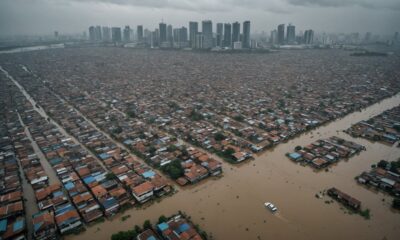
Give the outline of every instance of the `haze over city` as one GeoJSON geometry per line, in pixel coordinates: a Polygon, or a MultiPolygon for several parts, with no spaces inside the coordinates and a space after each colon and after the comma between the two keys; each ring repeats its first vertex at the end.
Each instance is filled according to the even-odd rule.
{"type": "Polygon", "coordinates": [[[1,0],[0,5],[0,240],[292,240],[335,240],[339,239],[398,240],[400,234],[400,4],[398,0],[192,0],[1,0]]]}
{"type": "Polygon", "coordinates": [[[390,34],[399,30],[400,14],[400,2],[396,0],[291,0],[248,0],[244,1],[234,0],[149,0],[145,1],[129,0],[28,0],[1,0],[0,5],[0,36],[21,35],[42,35],[51,34],[56,30],[64,34],[73,34],[80,33],[85,30],[87,26],[96,24],[110,26],[118,26],[142,24],[147,28],[152,28],[162,20],[173,25],[184,25],[189,21],[199,21],[205,19],[211,19],[216,22],[228,22],[250,20],[253,24],[253,31],[264,31],[268,32],[281,23],[295,23],[305,29],[312,28],[319,32],[333,33],[370,32],[381,34],[390,34]]]}

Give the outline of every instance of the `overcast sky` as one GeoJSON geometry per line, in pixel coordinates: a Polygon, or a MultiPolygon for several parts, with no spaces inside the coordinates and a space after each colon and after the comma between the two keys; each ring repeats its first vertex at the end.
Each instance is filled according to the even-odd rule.
{"type": "Polygon", "coordinates": [[[346,33],[353,32],[363,33],[369,31],[380,34],[392,34],[400,29],[400,0],[0,0],[0,35],[33,35],[52,34],[56,29],[61,33],[81,33],[87,30],[88,26],[93,25],[123,26],[128,24],[132,27],[141,24],[150,29],[154,29],[161,20],[176,27],[187,26],[189,20],[199,21],[210,18],[214,23],[250,20],[252,31],[269,31],[275,28],[280,23],[291,23],[296,25],[296,30],[313,29],[319,32],[342,32],[346,33]]]}

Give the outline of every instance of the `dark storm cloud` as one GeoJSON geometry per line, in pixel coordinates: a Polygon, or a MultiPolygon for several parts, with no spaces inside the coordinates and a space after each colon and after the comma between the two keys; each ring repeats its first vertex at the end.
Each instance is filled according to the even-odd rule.
{"type": "Polygon", "coordinates": [[[152,8],[160,8],[173,9],[194,11],[198,11],[202,12],[206,11],[211,12],[224,12],[229,11],[235,8],[255,9],[278,13],[288,13],[290,12],[287,7],[282,4],[279,0],[271,0],[267,1],[263,0],[72,0],[78,2],[87,2],[103,4],[112,4],[132,6],[152,8]]]}
{"type": "Polygon", "coordinates": [[[174,26],[187,26],[189,21],[199,21],[210,18],[213,22],[229,22],[250,20],[252,24],[252,31],[264,31],[268,32],[279,24],[284,23],[294,23],[298,29],[312,28],[318,32],[362,32],[371,31],[375,33],[393,34],[393,32],[400,31],[398,22],[400,22],[400,0],[0,0],[0,35],[25,34],[51,34],[55,30],[64,33],[80,33],[87,31],[87,27],[91,25],[118,26],[141,24],[150,29],[154,29],[162,20],[174,26]]]}
{"type": "Polygon", "coordinates": [[[339,7],[358,6],[366,8],[375,9],[383,9],[400,10],[400,1],[398,0],[287,0],[288,3],[293,5],[300,6],[308,6],[331,7],[339,7]]]}

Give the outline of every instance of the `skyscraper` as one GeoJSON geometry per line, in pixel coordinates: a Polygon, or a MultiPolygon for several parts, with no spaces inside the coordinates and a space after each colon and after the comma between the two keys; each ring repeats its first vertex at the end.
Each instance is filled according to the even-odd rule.
{"type": "Polygon", "coordinates": [[[164,23],[159,23],[159,41],[160,43],[168,41],[167,40],[167,25],[164,23]]]}
{"type": "Polygon", "coordinates": [[[195,48],[196,36],[196,35],[198,32],[198,22],[189,22],[189,35],[190,47],[195,48]]]}
{"type": "Polygon", "coordinates": [[[238,22],[234,22],[232,25],[232,42],[234,43],[240,41],[240,23],[238,22]]]}
{"type": "Polygon", "coordinates": [[[174,42],[173,41],[173,29],[172,25],[168,25],[167,28],[167,41],[170,43],[174,42]]]}
{"type": "Polygon", "coordinates": [[[102,29],[102,38],[103,42],[111,42],[111,31],[109,27],[105,26],[103,26],[102,29]]]}
{"type": "Polygon", "coordinates": [[[121,42],[122,38],[121,29],[120,27],[112,27],[112,40],[114,43],[117,42],[121,42]]]}
{"type": "Polygon", "coordinates": [[[137,38],[138,42],[143,42],[143,36],[144,38],[143,31],[143,27],[142,25],[138,25],[137,28],[137,38]]]}
{"type": "Polygon", "coordinates": [[[280,24],[280,26],[279,24],[277,29],[278,35],[278,44],[283,45],[285,41],[284,32],[285,26],[284,24],[280,24]]]}
{"type": "Polygon", "coordinates": [[[204,20],[203,22],[202,20],[202,25],[203,43],[203,48],[206,49],[211,49],[213,46],[213,36],[212,25],[212,21],[210,20],[204,20]]]}
{"type": "Polygon", "coordinates": [[[130,42],[131,36],[131,31],[129,26],[127,26],[129,25],[125,26],[123,33],[123,38],[124,42],[130,42]]]}
{"type": "Polygon", "coordinates": [[[313,44],[313,38],[314,34],[313,30],[309,29],[311,30],[306,30],[304,33],[304,43],[307,44],[313,44]]]}
{"type": "Polygon", "coordinates": [[[222,46],[223,40],[223,23],[217,23],[217,29],[216,44],[218,47],[222,47],[223,45],[222,46]]]}
{"type": "Polygon", "coordinates": [[[243,23],[243,42],[242,47],[245,48],[250,48],[250,21],[246,21],[244,22],[243,23]]]}
{"type": "Polygon", "coordinates": [[[96,40],[95,32],[95,28],[94,26],[90,26],[89,29],[89,40],[93,42],[96,40]]]}
{"type": "Polygon", "coordinates": [[[224,47],[232,47],[232,41],[231,28],[232,30],[231,24],[227,23],[225,23],[224,26],[224,47]]]}
{"type": "Polygon", "coordinates": [[[287,27],[287,37],[286,35],[287,43],[290,44],[294,44],[295,42],[295,26],[290,24],[287,27]]]}
{"type": "Polygon", "coordinates": [[[95,29],[95,40],[97,41],[101,41],[102,39],[102,37],[101,26],[96,26],[95,29]]]}
{"type": "Polygon", "coordinates": [[[277,30],[275,29],[271,31],[270,39],[270,43],[273,45],[279,44],[278,43],[278,37],[277,30]]]}

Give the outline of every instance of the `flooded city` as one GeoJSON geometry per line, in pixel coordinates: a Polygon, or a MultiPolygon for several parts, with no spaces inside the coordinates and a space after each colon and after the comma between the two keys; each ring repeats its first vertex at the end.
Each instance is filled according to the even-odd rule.
{"type": "Polygon", "coordinates": [[[34,0],[0,0],[0,240],[246,240],[327,239],[400,240],[400,52],[399,3],[392,0],[371,1],[311,0],[248,0],[133,1],[123,0],[34,0]]]}
{"type": "Polygon", "coordinates": [[[359,121],[367,119],[400,104],[400,94],[381,102],[327,124],[276,147],[239,166],[231,166],[224,164],[224,175],[222,179],[216,180],[210,180],[195,187],[180,188],[178,193],[162,201],[151,205],[143,209],[133,210],[123,213],[132,215],[133,219],[122,223],[118,217],[100,224],[94,225],[78,236],[72,236],[67,239],[86,239],[90,236],[96,239],[109,239],[113,232],[127,229],[138,223],[143,219],[156,219],[161,214],[168,215],[180,210],[185,212],[189,215],[205,229],[209,231],[215,239],[290,239],[294,238],[303,239],[397,239],[400,235],[400,212],[392,210],[387,206],[391,204],[388,195],[369,190],[361,186],[354,180],[354,176],[367,169],[379,159],[396,160],[400,155],[400,148],[393,146],[357,139],[359,143],[365,146],[367,150],[347,161],[343,161],[330,168],[328,172],[322,171],[317,172],[311,169],[296,164],[283,157],[285,153],[292,151],[295,146],[312,142],[316,138],[336,135],[349,140],[353,139],[342,131],[349,126],[359,121]],[[357,215],[350,215],[337,204],[326,204],[324,199],[316,199],[315,194],[333,185],[350,193],[362,200],[363,204],[371,210],[372,216],[371,220],[366,220],[357,215]],[[272,215],[262,206],[265,201],[272,201],[278,206],[280,211],[277,215],[272,215]]]}

